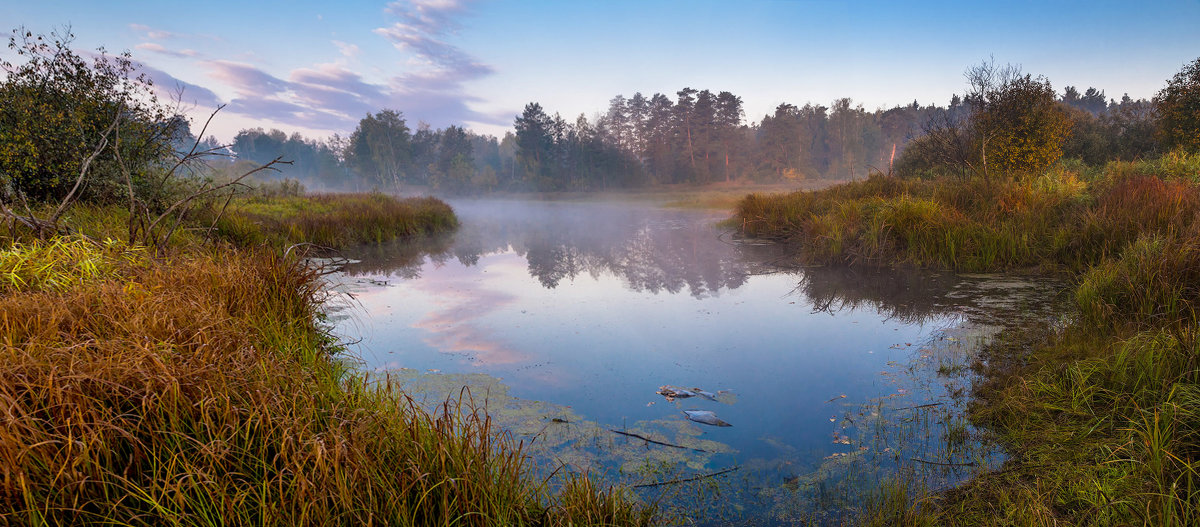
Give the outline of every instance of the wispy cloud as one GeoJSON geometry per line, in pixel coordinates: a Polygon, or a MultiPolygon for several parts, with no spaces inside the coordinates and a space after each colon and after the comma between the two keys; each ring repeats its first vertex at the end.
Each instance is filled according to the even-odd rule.
{"type": "Polygon", "coordinates": [[[142,50],[175,57],[186,58],[194,58],[199,56],[199,53],[194,50],[190,49],[172,50],[167,48],[160,44],[153,42],[144,42],[135,46],[135,49],[142,50]]]}
{"type": "Polygon", "coordinates": [[[128,27],[133,30],[142,33],[147,38],[155,40],[165,40],[179,37],[182,35],[168,31],[153,28],[144,24],[132,23],[128,27]]]}
{"type": "Polygon", "coordinates": [[[400,20],[389,26],[376,29],[375,33],[389,40],[398,49],[412,54],[420,70],[392,78],[391,87],[398,100],[428,109],[435,108],[440,116],[458,122],[472,121],[494,123],[495,117],[472,110],[467,104],[479,100],[466,94],[463,83],[493,74],[495,70],[446,40],[460,28],[459,18],[469,12],[468,0],[404,0],[390,3],[386,11],[400,20]]]}
{"type": "Polygon", "coordinates": [[[386,87],[365,82],[360,75],[338,64],[320,64],[310,68],[300,68],[292,71],[287,79],[278,78],[250,64],[230,61],[206,61],[205,65],[211,78],[232,89],[236,96],[229,102],[228,111],[249,117],[320,130],[347,130],[353,128],[359,118],[367,113],[387,107],[390,99],[386,87]]]}
{"type": "Polygon", "coordinates": [[[177,100],[181,104],[194,106],[202,110],[209,110],[221,104],[220,98],[208,88],[181,80],[162,70],[141,63],[139,69],[148,75],[153,82],[153,88],[159,97],[166,100],[177,100]]]}
{"type": "Polygon", "coordinates": [[[209,70],[210,77],[234,89],[239,97],[274,97],[287,91],[289,85],[286,81],[279,79],[251,64],[224,60],[214,60],[203,63],[209,70]]]}
{"type": "MultiPolygon", "coordinates": [[[[395,20],[392,25],[374,29],[372,33],[384,38],[403,54],[396,55],[394,65],[402,72],[381,80],[367,80],[355,65],[364,50],[348,39],[330,41],[343,57],[331,63],[319,63],[290,70],[283,74],[269,72],[255,61],[207,60],[191,49],[178,49],[168,41],[195,37],[138,24],[128,25],[148,40],[136,46],[140,51],[184,59],[194,59],[218,91],[228,95],[226,112],[254,120],[270,121],[276,125],[334,132],[346,132],[353,129],[363,116],[387,108],[401,111],[414,120],[424,120],[436,126],[471,123],[506,124],[510,116],[496,116],[474,110],[471,105],[482,100],[467,93],[465,83],[492,74],[495,70],[449,42],[460,27],[460,19],[469,14],[469,0],[404,0],[390,3],[384,11],[395,20]]],[[[218,97],[213,91],[180,81],[156,69],[154,76],[160,84],[183,86],[199,105],[218,104],[218,97]]]]}

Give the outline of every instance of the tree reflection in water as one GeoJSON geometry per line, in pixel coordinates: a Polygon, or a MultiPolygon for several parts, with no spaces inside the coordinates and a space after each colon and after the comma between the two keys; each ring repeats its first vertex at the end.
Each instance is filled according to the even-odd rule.
{"type": "Polygon", "coordinates": [[[362,261],[346,268],[351,276],[366,274],[416,278],[427,258],[438,266],[453,257],[464,266],[475,266],[481,257],[511,251],[525,258],[530,275],[546,288],[555,288],[564,280],[573,280],[583,275],[617,275],[632,291],[680,293],[686,289],[691,296],[702,297],[742,286],[750,273],[758,272],[765,255],[748,253],[779,252],[779,248],[741,245],[727,241],[713,224],[724,218],[719,215],[654,209],[643,206],[597,203],[535,203],[525,206],[520,202],[462,202],[454,204],[463,226],[456,232],[442,236],[355,249],[350,256],[362,261]]]}
{"type": "Polygon", "coordinates": [[[454,203],[462,226],[452,233],[355,249],[348,255],[361,261],[345,268],[349,275],[382,275],[410,279],[419,277],[426,261],[438,267],[454,259],[464,266],[476,266],[482,257],[511,251],[526,260],[529,274],[545,288],[555,289],[562,281],[605,274],[618,277],[627,289],[638,292],[679,294],[685,290],[693,297],[716,296],[723,290],[741,288],[753,274],[785,272],[797,275],[798,283],[792,294],[801,294],[817,311],[832,312],[868,308],[903,323],[916,323],[957,312],[976,300],[985,300],[990,291],[973,289],[970,281],[951,273],[912,269],[883,269],[836,267],[795,267],[787,246],[740,242],[730,230],[716,226],[724,217],[717,213],[658,209],[640,204],[571,202],[463,201],[454,203]]]}

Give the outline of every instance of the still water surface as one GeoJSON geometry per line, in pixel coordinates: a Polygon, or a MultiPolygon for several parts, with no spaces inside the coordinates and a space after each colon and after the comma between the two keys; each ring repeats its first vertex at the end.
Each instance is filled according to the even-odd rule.
{"type": "Polygon", "coordinates": [[[467,386],[515,437],[537,446],[528,450],[543,467],[583,471],[626,484],[651,484],[737,469],[696,483],[663,485],[639,490],[646,499],[663,499],[699,520],[769,522],[840,519],[858,509],[864,490],[902,470],[918,471],[931,488],[952,484],[1003,459],[1000,453],[979,444],[960,413],[972,378],[968,366],[996,327],[1020,317],[1047,316],[1053,283],[932,272],[795,267],[786,247],[743,242],[718,225],[721,214],[664,209],[645,204],[497,201],[454,202],[463,227],[445,237],[355,251],[340,280],[353,297],[350,308],[333,317],[367,370],[399,374],[425,402],[438,402],[467,386]],[[669,400],[656,392],[662,385],[700,389],[712,395],[669,400]],[[688,421],[682,410],[708,410],[733,426],[719,427],[688,421]],[[687,449],[652,444],[611,430],[628,432],[687,449]]]}

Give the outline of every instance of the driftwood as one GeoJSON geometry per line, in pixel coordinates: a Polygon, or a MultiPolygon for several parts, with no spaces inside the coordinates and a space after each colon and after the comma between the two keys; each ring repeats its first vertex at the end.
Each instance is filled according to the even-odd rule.
{"type": "Polygon", "coordinates": [[[621,435],[632,437],[643,440],[650,443],[674,448],[697,451],[698,452],[708,452],[705,450],[662,442],[645,437],[635,433],[626,432],[614,429],[610,429],[610,431],[621,435]]]}
{"type": "Polygon", "coordinates": [[[741,466],[735,466],[716,472],[692,477],[688,478],[678,479],[662,482],[645,484],[633,485],[632,488],[644,488],[689,482],[719,476],[734,471],[738,470],[741,466]]]}

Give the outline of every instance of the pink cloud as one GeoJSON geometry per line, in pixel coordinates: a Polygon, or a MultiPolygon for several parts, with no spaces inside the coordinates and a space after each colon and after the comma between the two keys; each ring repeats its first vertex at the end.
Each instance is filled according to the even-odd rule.
{"type": "Polygon", "coordinates": [[[361,49],[357,45],[344,42],[337,40],[333,40],[332,42],[338,49],[341,54],[347,58],[355,58],[361,53],[361,49]]]}
{"type": "Polygon", "coordinates": [[[192,105],[205,110],[212,109],[221,104],[219,97],[208,88],[180,80],[164,71],[141,63],[138,68],[148,75],[153,82],[156,94],[161,98],[167,100],[174,100],[178,98],[181,104],[192,105]]]}
{"type": "Polygon", "coordinates": [[[437,295],[439,307],[417,322],[414,327],[427,331],[426,343],[444,353],[464,354],[474,358],[475,364],[486,365],[512,364],[527,361],[531,358],[530,354],[517,351],[496,340],[488,330],[479,326],[478,320],[516,299],[512,294],[466,287],[440,287],[437,295]]]}
{"type": "Polygon", "coordinates": [[[163,30],[155,29],[143,24],[131,23],[128,27],[133,30],[144,34],[148,38],[155,40],[163,40],[181,37],[179,34],[163,30]]]}
{"type": "MultiPolygon", "coordinates": [[[[321,64],[293,69],[284,75],[273,74],[252,63],[229,60],[207,60],[198,62],[215,85],[227,87],[234,95],[228,102],[226,112],[250,119],[270,121],[282,126],[344,133],[353,129],[364,115],[386,109],[394,109],[439,127],[463,123],[510,124],[511,114],[496,115],[478,112],[468,105],[481,100],[466,93],[464,83],[493,73],[494,69],[446,40],[458,27],[457,20],[468,12],[467,0],[409,0],[390,3],[385,11],[398,19],[393,25],[376,29],[374,33],[386,39],[421,65],[382,82],[371,82],[342,62],[321,64]]],[[[135,46],[145,52],[179,58],[198,58],[200,54],[190,49],[173,49],[158,40],[196,37],[157,29],[141,24],[129,24],[130,28],[151,40],[135,46]]],[[[182,86],[200,106],[219,104],[214,91],[180,81],[160,70],[155,70],[154,77],[167,87],[182,86]]],[[[333,40],[343,57],[354,58],[361,52],[356,44],[333,40]]]]}

